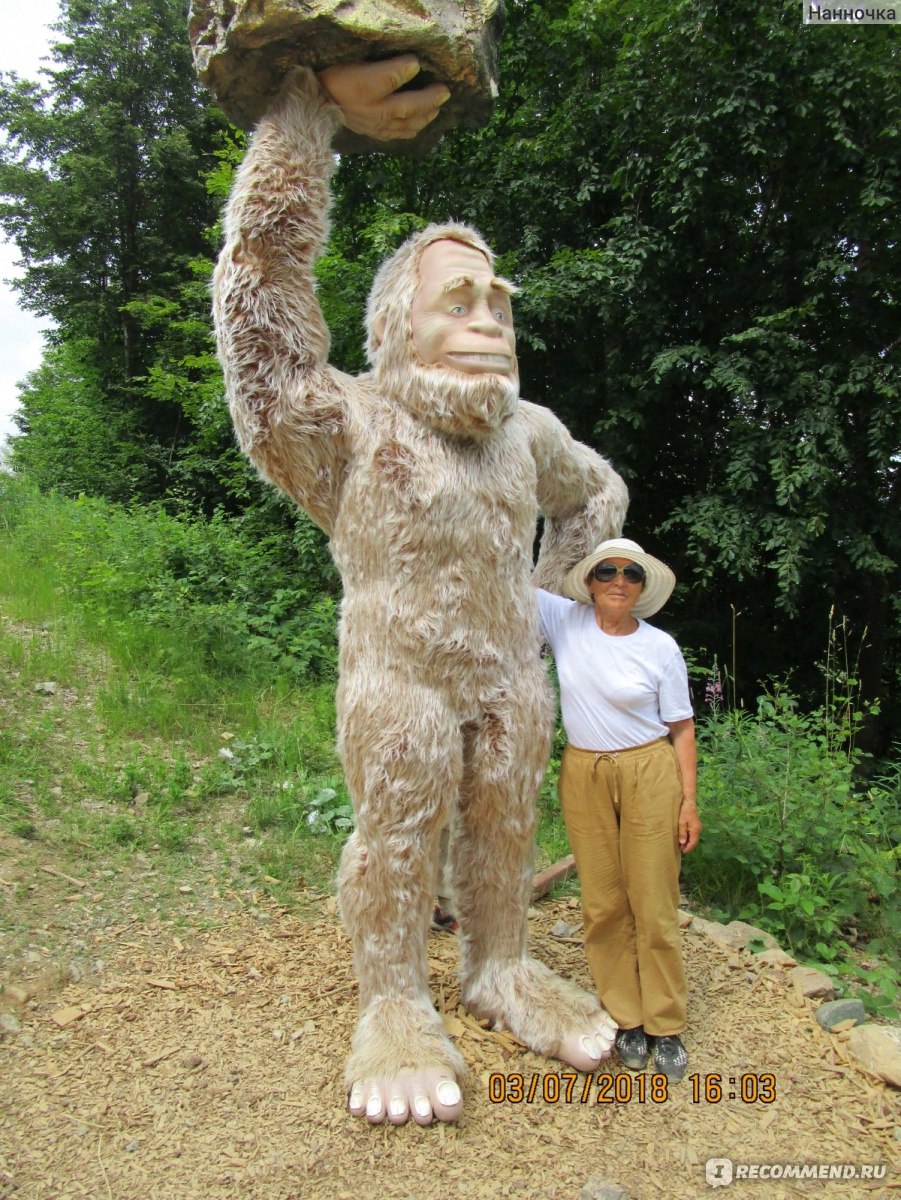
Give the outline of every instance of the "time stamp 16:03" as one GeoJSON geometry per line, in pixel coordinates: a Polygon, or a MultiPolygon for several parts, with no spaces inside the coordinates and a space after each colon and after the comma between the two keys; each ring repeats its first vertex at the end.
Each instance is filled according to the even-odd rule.
{"type": "MultiPolygon", "coordinates": [[[[670,1083],[666,1076],[659,1073],[651,1074],[603,1073],[583,1075],[572,1072],[542,1075],[534,1072],[530,1078],[518,1073],[507,1074],[496,1072],[488,1077],[488,1098],[491,1103],[560,1103],[593,1104],[664,1103],[670,1098],[670,1083]]],[[[696,1074],[686,1076],[692,1103],[717,1104],[724,1100],[769,1104],[776,1100],[776,1080],[772,1073],[744,1073],[725,1077],[718,1073],[696,1074]]]]}

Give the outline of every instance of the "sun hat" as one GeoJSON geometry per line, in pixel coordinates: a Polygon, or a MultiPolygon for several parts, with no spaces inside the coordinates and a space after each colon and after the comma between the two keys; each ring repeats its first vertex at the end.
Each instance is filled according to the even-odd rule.
{"type": "Polygon", "coordinates": [[[644,568],[646,577],[642,591],[632,610],[634,616],[642,618],[652,615],[662,608],[674,589],[676,581],[673,571],[663,562],[647,553],[634,541],[624,538],[613,538],[600,543],[592,552],[573,567],[566,577],[563,586],[564,594],[582,603],[594,604],[586,582],[588,576],[597,564],[608,558],[626,558],[644,568]]]}

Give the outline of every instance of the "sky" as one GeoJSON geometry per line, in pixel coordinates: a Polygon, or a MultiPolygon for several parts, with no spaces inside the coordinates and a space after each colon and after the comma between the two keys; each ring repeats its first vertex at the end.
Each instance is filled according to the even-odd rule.
{"type": "MultiPolygon", "coordinates": [[[[5,282],[16,274],[17,247],[0,239],[0,369],[0,446],[14,429],[9,418],[17,406],[18,382],[40,363],[43,346],[41,331],[47,325],[17,306],[15,291],[5,282]]],[[[37,79],[41,57],[47,53],[48,42],[54,36],[48,28],[59,16],[59,0],[0,0],[3,34],[0,40],[0,71],[17,71],[24,78],[37,79]]]]}

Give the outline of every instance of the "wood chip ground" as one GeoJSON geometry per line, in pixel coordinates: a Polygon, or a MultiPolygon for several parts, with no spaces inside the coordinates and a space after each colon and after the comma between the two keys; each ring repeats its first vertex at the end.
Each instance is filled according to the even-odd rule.
{"type": "MultiPolygon", "coordinates": [[[[348,944],[329,897],[321,897],[318,917],[301,921],[261,902],[246,911],[206,914],[207,929],[126,923],[96,931],[89,953],[105,960],[103,972],[91,983],[71,983],[18,1008],[22,1032],[0,1040],[0,1197],[11,1200],[326,1200],[578,1199],[587,1180],[604,1178],[624,1186],[631,1200],[680,1200],[710,1195],[703,1168],[709,1157],[728,1157],[739,1163],[885,1164],[888,1174],[880,1183],[795,1181],[737,1182],[725,1194],[742,1200],[824,1195],[832,1198],[901,1196],[898,1160],[899,1094],[849,1065],[841,1040],[816,1026],[811,1007],[774,976],[752,970],[748,960],[688,931],[683,934],[690,987],[690,1025],[686,1037],[694,1073],[722,1076],[723,1098],[694,1101],[690,1082],[671,1087],[664,1103],[639,1098],[637,1077],[626,1075],[616,1102],[600,1103],[596,1084],[583,1104],[584,1076],[569,1099],[554,1100],[555,1065],[475,1023],[458,1005],[456,937],[435,932],[430,939],[431,990],[470,1069],[464,1087],[466,1114],[459,1126],[370,1127],[346,1114],[340,1076],[354,1023],[356,998],[348,944]],[[764,1072],[776,1077],[774,1103],[729,1097],[764,1072]],[[492,1100],[488,1091],[515,1093],[517,1072],[528,1089],[537,1076],[533,1101],[492,1100]]],[[[542,902],[531,921],[533,951],[565,975],[589,985],[578,940],[555,940],[548,932],[560,919],[580,923],[575,900],[542,902]]]]}

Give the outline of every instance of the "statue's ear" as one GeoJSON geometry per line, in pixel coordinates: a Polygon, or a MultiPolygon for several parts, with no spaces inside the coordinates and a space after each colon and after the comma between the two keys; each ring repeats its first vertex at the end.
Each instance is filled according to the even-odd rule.
{"type": "Polygon", "coordinates": [[[371,328],[371,346],[374,351],[379,350],[384,339],[386,323],[386,316],[384,312],[380,312],[374,316],[371,328]]]}

